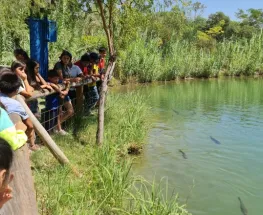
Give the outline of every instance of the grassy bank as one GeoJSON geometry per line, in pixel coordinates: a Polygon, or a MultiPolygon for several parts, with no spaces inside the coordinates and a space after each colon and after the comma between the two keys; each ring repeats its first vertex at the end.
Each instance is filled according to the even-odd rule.
{"type": "Polygon", "coordinates": [[[75,136],[61,137],[54,137],[57,143],[68,157],[77,170],[81,173],[82,177],[77,177],[70,169],[60,166],[47,149],[34,153],[32,158],[33,162],[35,182],[40,214],[50,214],[54,215],[69,214],[139,214],[157,214],[155,215],[170,214],[186,215],[189,213],[185,209],[178,205],[176,198],[167,199],[162,196],[164,192],[159,188],[129,174],[132,162],[132,157],[127,155],[128,148],[132,145],[141,146],[145,141],[147,132],[150,127],[150,122],[149,109],[146,104],[144,98],[136,94],[129,94],[121,95],[109,95],[105,116],[105,142],[103,147],[99,148],[95,145],[96,123],[96,118],[92,117],[85,119],[76,118],[73,124],[78,131],[75,136]]]}
{"type": "Polygon", "coordinates": [[[145,37],[139,37],[128,45],[127,50],[120,51],[119,66],[119,75],[122,82],[126,82],[135,77],[140,82],[144,82],[171,80],[178,78],[197,77],[217,77],[220,75],[234,76],[245,75],[252,75],[256,73],[262,74],[263,70],[263,55],[262,51],[263,45],[263,34],[255,35],[250,40],[228,41],[217,43],[213,49],[201,49],[194,42],[183,40],[171,40],[164,46],[160,46],[158,38],[150,40],[145,37]]]}

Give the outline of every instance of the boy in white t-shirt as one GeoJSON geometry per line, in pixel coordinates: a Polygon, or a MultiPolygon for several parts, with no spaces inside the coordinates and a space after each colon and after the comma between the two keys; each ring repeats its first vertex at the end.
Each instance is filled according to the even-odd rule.
{"type": "MultiPolygon", "coordinates": [[[[70,63],[69,67],[70,69],[69,73],[70,77],[70,82],[75,83],[77,83],[81,81],[84,76],[81,70],[78,66],[71,63],[70,63]]],[[[75,87],[71,87],[68,94],[70,98],[71,99],[73,104],[77,103],[75,102],[76,98],[76,89],[75,87]]]]}

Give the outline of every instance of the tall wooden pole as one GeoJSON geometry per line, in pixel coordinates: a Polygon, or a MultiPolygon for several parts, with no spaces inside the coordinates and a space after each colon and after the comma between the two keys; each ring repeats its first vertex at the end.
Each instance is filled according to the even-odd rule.
{"type": "Polygon", "coordinates": [[[97,0],[97,3],[99,8],[100,14],[102,21],[104,30],[106,34],[108,43],[110,58],[110,60],[107,67],[104,80],[103,80],[100,93],[99,107],[98,116],[98,124],[96,140],[97,143],[100,147],[103,143],[104,127],[104,111],[106,95],[108,88],[107,83],[108,85],[108,81],[111,77],[113,71],[115,67],[115,62],[116,58],[115,57],[115,53],[113,41],[113,33],[112,28],[113,10],[114,2],[113,0],[109,0],[108,5],[109,3],[109,25],[107,25],[102,0],[97,0]]]}

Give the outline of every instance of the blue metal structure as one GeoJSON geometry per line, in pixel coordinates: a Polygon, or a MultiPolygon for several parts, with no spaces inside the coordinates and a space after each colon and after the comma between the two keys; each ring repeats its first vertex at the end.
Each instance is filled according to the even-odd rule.
{"type": "Polygon", "coordinates": [[[57,40],[57,27],[56,22],[48,20],[46,16],[44,19],[29,18],[30,40],[30,55],[31,59],[38,61],[40,65],[40,73],[45,80],[47,78],[48,64],[48,42],[56,42],[57,40]]]}

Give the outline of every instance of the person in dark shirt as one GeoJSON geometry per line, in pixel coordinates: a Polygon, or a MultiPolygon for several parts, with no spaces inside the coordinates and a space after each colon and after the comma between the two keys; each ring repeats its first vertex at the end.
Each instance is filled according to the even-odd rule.
{"type": "Polygon", "coordinates": [[[60,61],[55,64],[54,69],[59,75],[60,80],[69,80],[71,78],[70,75],[70,68],[69,66],[72,60],[72,56],[71,53],[65,50],[64,50],[60,56],[60,61]]]}

